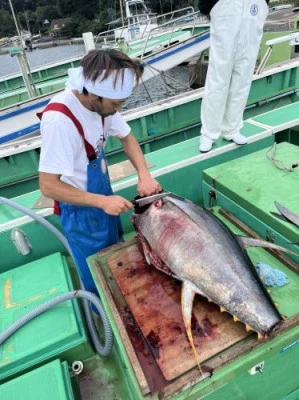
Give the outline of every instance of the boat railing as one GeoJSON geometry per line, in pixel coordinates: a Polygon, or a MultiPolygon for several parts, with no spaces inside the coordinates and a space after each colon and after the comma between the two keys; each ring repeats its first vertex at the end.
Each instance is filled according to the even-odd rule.
{"type": "MultiPolygon", "coordinates": [[[[147,25],[144,25],[142,35],[137,39],[136,37],[135,43],[139,40],[144,40],[143,46],[138,57],[142,58],[149,53],[148,45],[152,38],[157,37],[167,32],[169,35],[167,42],[163,42],[163,47],[167,48],[171,46],[175,32],[179,31],[182,27],[184,28],[188,27],[192,36],[194,35],[194,31],[200,17],[200,11],[193,11],[178,17],[174,18],[175,12],[165,14],[165,15],[159,17],[170,15],[171,17],[168,21],[148,29],[151,19],[147,20],[147,25]]],[[[126,29],[131,28],[139,24],[132,24],[118,29],[123,29],[119,33],[119,38],[109,42],[109,39],[114,31],[115,30],[110,30],[101,33],[96,37],[95,44],[97,41],[102,39],[105,46],[113,47],[113,43],[116,46],[123,42],[121,38],[126,29]]],[[[131,46],[129,45],[135,41],[124,41],[125,46],[131,46]]],[[[188,7],[178,11],[187,10],[193,9],[193,7],[188,7]]]]}
{"type": "Polygon", "coordinates": [[[165,23],[175,19],[175,17],[176,19],[178,14],[183,13],[182,17],[189,17],[189,13],[190,14],[194,13],[194,9],[192,6],[190,6],[186,7],[181,9],[175,10],[171,12],[156,16],[157,21],[162,20],[164,20],[165,21],[161,23],[165,23]]]}
{"type": "Polygon", "coordinates": [[[263,72],[269,59],[271,55],[273,50],[273,46],[280,43],[289,42],[289,45],[292,46],[299,45],[299,31],[288,35],[282,36],[266,41],[265,45],[269,46],[258,67],[255,74],[259,74],[263,72]]]}
{"type": "MultiPolygon", "coordinates": [[[[152,37],[157,36],[162,30],[162,32],[169,31],[167,32],[171,34],[170,35],[168,39],[168,42],[163,44],[163,48],[167,48],[171,46],[174,33],[178,31],[183,26],[187,26],[185,25],[179,25],[180,22],[186,22],[183,20],[187,17],[186,16],[182,16],[167,22],[157,27],[151,29],[147,34],[147,35],[143,48],[140,58],[141,57],[142,59],[147,51],[147,47],[148,43],[152,37]]],[[[188,14],[192,19],[193,16],[193,23],[191,24],[188,23],[188,26],[191,30],[191,34],[193,37],[197,19],[197,15],[198,17],[200,13],[201,12],[198,11],[188,14]]]]}
{"type": "Polygon", "coordinates": [[[149,16],[149,14],[139,14],[133,15],[125,19],[131,20],[133,19],[131,18],[138,17],[138,21],[133,23],[129,23],[117,28],[110,29],[99,33],[95,38],[95,43],[102,41],[105,43],[112,38],[117,42],[124,39],[124,33],[129,29],[138,28],[141,24],[143,28],[138,39],[143,39],[149,31],[147,29],[150,25],[155,24],[159,26],[164,26],[165,23],[171,23],[176,22],[180,20],[184,23],[184,19],[188,18],[189,21],[195,14],[199,14],[199,12],[194,13],[194,8],[191,6],[189,6],[184,8],[160,15],[149,16]],[[118,30],[118,36],[119,37],[115,38],[115,31],[118,30]],[[183,13],[184,14],[179,17],[176,16],[183,13]],[[141,19],[142,23],[139,23],[141,19]]]}

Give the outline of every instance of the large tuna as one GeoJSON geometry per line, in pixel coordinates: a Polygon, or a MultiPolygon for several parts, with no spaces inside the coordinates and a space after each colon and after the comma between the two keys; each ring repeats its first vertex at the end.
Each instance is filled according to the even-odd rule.
{"type": "Polygon", "coordinates": [[[132,215],[132,220],[142,245],[147,262],[166,273],[182,281],[182,293],[181,297],[183,317],[188,337],[198,362],[191,332],[191,321],[193,300],[196,293],[206,297],[215,303],[252,329],[264,336],[268,335],[281,318],[267,292],[264,288],[243,246],[265,246],[280,249],[280,247],[267,242],[254,239],[236,237],[208,211],[203,209],[184,199],[173,196],[168,196],[154,202],[144,212],[132,215]]]}

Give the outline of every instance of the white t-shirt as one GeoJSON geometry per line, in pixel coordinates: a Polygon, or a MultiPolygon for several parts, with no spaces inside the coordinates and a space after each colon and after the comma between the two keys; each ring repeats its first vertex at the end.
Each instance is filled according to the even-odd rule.
{"type": "MultiPolygon", "coordinates": [[[[48,111],[43,114],[41,125],[41,137],[42,141],[39,167],[39,171],[47,173],[57,174],[61,175],[61,180],[66,183],[86,191],[87,187],[87,166],[89,162],[86,153],[83,140],[72,120],[67,116],[60,112],[52,111],[48,111]]],[[[102,119],[98,114],[87,109],[83,106],[71,90],[67,89],[52,98],[51,102],[61,103],[67,106],[82,125],[86,140],[91,144],[96,152],[98,149],[98,145],[102,137],[103,132],[102,119]]],[[[105,118],[104,131],[104,137],[113,136],[120,138],[126,137],[130,132],[130,128],[118,111],[113,115],[105,118]]]]}

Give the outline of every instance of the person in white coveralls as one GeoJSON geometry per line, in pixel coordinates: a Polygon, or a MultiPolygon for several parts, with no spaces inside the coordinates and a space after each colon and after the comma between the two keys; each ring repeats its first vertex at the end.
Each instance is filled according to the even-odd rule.
{"type": "Polygon", "coordinates": [[[199,0],[199,10],[210,17],[210,43],[209,62],[201,110],[201,120],[202,124],[199,151],[204,152],[210,151],[214,143],[221,136],[226,140],[234,142],[239,145],[247,144],[247,138],[240,133],[243,123],[243,114],[250,89],[263,32],[263,28],[268,12],[268,0],[199,0]]]}

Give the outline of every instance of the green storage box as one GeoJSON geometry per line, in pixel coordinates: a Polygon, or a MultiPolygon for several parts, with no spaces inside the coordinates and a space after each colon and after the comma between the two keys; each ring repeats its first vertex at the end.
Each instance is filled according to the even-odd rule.
{"type": "Polygon", "coordinates": [[[0,396],[1,400],[71,400],[75,399],[74,392],[72,387],[70,375],[68,370],[68,366],[66,362],[61,363],[58,359],[45,365],[1,385],[0,386],[0,396]]]}
{"type": "MultiPolygon", "coordinates": [[[[272,212],[279,213],[275,206],[274,201],[279,202],[293,212],[299,214],[299,167],[290,172],[281,168],[290,166],[299,160],[299,146],[284,142],[277,145],[276,149],[270,148],[255,152],[240,159],[233,160],[205,170],[203,174],[203,187],[204,205],[208,207],[216,203],[243,222],[265,239],[288,248],[299,254],[298,246],[287,244],[298,243],[298,227],[291,223],[283,221],[270,213],[272,212]]],[[[299,257],[289,255],[293,260],[299,262],[299,257]]]]}
{"type": "MultiPolygon", "coordinates": [[[[86,359],[92,355],[91,349],[86,337],[77,301],[69,300],[58,305],[38,316],[19,329],[0,346],[0,381],[50,360],[58,356],[64,360],[71,362],[78,359],[86,359]]],[[[73,290],[72,283],[65,258],[59,252],[6,272],[0,274],[0,291],[1,295],[0,306],[0,331],[5,330],[21,317],[39,305],[63,293],[73,290]]]]}

